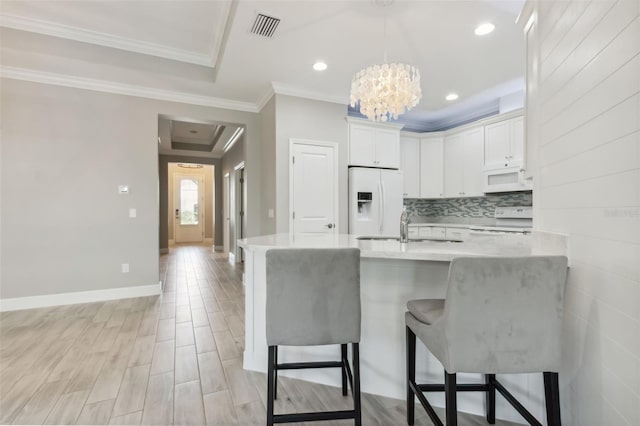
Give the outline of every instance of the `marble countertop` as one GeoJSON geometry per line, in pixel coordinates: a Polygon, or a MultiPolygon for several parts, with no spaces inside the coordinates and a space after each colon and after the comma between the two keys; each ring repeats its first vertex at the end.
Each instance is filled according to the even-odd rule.
{"type": "Polygon", "coordinates": [[[436,261],[451,261],[454,257],[467,256],[525,256],[532,255],[532,236],[519,234],[509,235],[473,235],[462,242],[452,242],[439,240],[427,241],[414,241],[404,244],[394,241],[358,240],[357,236],[345,234],[330,235],[326,234],[276,234],[244,239],[238,241],[239,246],[249,251],[257,251],[277,248],[360,248],[362,257],[367,258],[398,259],[436,261]]]}

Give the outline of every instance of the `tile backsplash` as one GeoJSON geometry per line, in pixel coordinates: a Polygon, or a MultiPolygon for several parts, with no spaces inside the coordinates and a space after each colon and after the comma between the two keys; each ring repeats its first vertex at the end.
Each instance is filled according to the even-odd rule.
{"type": "Polygon", "coordinates": [[[461,218],[493,219],[496,206],[532,206],[532,191],[525,192],[516,192],[489,194],[482,197],[456,198],[440,199],[405,199],[404,204],[407,208],[410,217],[418,218],[422,217],[429,218],[437,218],[448,219],[461,218]]]}

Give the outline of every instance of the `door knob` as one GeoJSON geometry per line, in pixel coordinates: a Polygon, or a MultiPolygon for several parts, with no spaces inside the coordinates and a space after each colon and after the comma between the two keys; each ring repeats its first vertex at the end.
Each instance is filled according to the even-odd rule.
{"type": "Polygon", "coordinates": [[[328,224],[324,226],[329,227],[327,228],[331,229],[333,228],[333,224],[328,224]]]}

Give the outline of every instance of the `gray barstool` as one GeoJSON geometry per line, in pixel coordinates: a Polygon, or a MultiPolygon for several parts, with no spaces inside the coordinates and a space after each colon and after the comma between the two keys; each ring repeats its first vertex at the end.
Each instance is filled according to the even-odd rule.
{"type": "Polygon", "coordinates": [[[360,251],[356,249],[271,249],[266,252],[266,336],[269,349],[268,368],[267,424],[322,420],[355,419],[355,425],[361,425],[359,355],[359,344],[361,327],[360,282],[360,251]],[[347,379],[351,385],[355,409],[341,411],[274,414],[274,401],[277,397],[277,370],[333,367],[342,369],[342,394],[347,396],[347,379]],[[304,346],[341,344],[341,361],[317,362],[277,363],[278,346],[304,346]],[[352,343],[353,375],[347,356],[347,343],[352,343]]]}
{"type": "Polygon", "coordinates": [[[531,257],[470,257],[453,259],[450,266],[446,299],[411,300],[407,303],[408,311],[405,315],[407,338],[407,424],[414,425],[415,394],[436,426],[442,423],[422,392],[445,391],[446,425],[451,426],[457,425],[456,391],[486,391],[487,422],[495,424],[495,390],[499,391],[512,406],[533,426],[542,424],[496,379],[496,374],[543,372],[548,425],[560,425],[560,406],[558,384],[558,373],[561,350],[561,327],[567,270],[567,258],[563,256],[535,256],[531,257]],[[415,363],[416,335],[445,368],[445,384],[415,384],[415,363]],[[485,384],[456,384],[457,372],[485,374],[485,384]]]}

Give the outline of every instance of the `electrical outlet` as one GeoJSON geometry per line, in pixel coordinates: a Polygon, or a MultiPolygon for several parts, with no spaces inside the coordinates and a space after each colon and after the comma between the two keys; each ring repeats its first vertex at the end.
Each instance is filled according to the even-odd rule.
{"type": "Polygon", "coordinates": [[[136,218],[137,214],[137,212],[135,208],[130,208],[129,211],[129,217],[132,218],[136,218]]]}
{"type": "Polygon", "coordinates": [[[274,209],[268,209],[268,218],[274,218],[275,214],[274,209]]]}
{"type": "Polygon", "coordinates": [[[129,273],[129,265],[128,263],[124,263],[121,265],[122,273],[129,273]]]}

